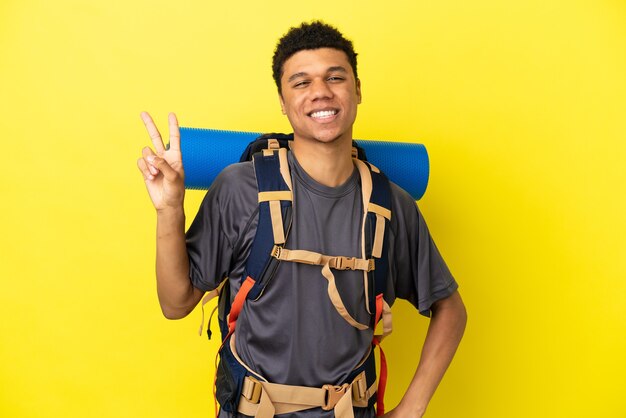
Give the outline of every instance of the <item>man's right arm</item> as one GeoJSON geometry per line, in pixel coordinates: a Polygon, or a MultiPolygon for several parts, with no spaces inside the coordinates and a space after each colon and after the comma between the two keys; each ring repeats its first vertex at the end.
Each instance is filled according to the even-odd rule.
{"type": "Polygon", "coordinates": [[[189,274],[189,260],[186,247],[184,228],[185,224],[184,209],[182,207],[157,211],[157,227],[156,270],[158,299],[164,316],[169,319],[181,319],[190,313],[205,293],[192,285],[189,274]]]}
{"type": "Polygon", "coordinates": [[[144,112],[141,116],[152,141],[156,153],[148,147],[143,149],[142,156],[136,163],[143,175],[147,190],[157,213],[156,270],[158,299],[164,316],[170,319],[178,319],[184,317],[192,311],[204,293],[192,285],[189,274],[189,259],[186,247],[185,235],[184,192],[184,173],[180,148],[180,137],[177,119],[172,112],[169,116],[170,144],[166,150],[157,128],[149,114],[144,112]]]}

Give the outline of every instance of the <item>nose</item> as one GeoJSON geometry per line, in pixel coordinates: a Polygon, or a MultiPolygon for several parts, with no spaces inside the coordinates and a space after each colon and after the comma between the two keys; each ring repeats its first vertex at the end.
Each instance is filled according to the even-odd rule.
{"type": "Polygon", "coordinates": [[[325,78],[315,78],[312,82],[310,90],[312,95],[312,100],[329,99],[333,97],[333,93],[326,82],[325,78]]]}

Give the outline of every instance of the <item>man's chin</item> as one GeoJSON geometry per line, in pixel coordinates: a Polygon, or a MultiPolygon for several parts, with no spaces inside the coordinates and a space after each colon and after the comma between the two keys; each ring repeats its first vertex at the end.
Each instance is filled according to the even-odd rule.
{"type": "Polygon", "coordinates": [[[329,130],[325,131],[319,131],[306,134],[302,135],[296,134],[296,138],[301,138],[305,140],[323,143],[328,143],[328,144],[336,142],[349,135],[344,132],[338,132],[335,130],[329,130]]]}

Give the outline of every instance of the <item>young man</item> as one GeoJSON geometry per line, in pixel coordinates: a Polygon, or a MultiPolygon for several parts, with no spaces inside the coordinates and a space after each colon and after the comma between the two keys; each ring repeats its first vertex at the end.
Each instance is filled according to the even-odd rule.
{"type": "MultiPolygon", "coordinates": [[[[291,174],[293,201],[292,224],[285,247],[325,254],[360,258],[363,208],[360,173],[352,159],[352,129],[362,96],[353,46],[336,29],[321,22],[312,22],[290,30],[278,43],[274,56],[273,69],[282,111],[287,116],[294,132],[294,139],[287,159],[291,174]]],[[[292,262],[281,262],[274,276],[258,299],[246,301],[238,317],[233,346],[242,363],[261,379],[274,384],[315,388],[342,384],[369,352],[373,335],[371,327],[358,329],[346,319],[346,313],[356,324],[370,324],[372,315],[367,307],[362,271],[333,270],[333,279],[346,310],[341,314],[329,297],[328,281],[320,266],[292,262]]],[[[216,288],[223,279],[228,278],[232,301],[243,280],[245,266],[258,225],[258,190],[252,162],[230,165],[218,177],[207,194],[186,236],[184,230],[184,178],[176,117],[170,113],[170,147],[166,150],[151,117],[143,112],[142,117],[157,152],[146,147],[138,163],[157,214],[157,290],[163,313],[168,319],[182,318],[192,311],[205,292],[216,288]]],[[[465,329],[466,313],[455,282],[433,242],[414,200],[400,188],[391,184],[391,219],[387,233],[389,265],[384,299],[390,306],[396,297],[407,299],[423,314],[432,317],[417,370],[400,404],[384,416],[391,417],[421,417],[453,357],[465,329]]],[[[355,407],[343,398],[329,410],[315,407],[280,415],[286,417],[374,416],[373,408],[355,407]]],[[[269,398],[261,394],[261,405],[269,398]]],[[[269,416],[257,406],[259,415],[269,416]]],[[[219,417],[232,416],[222,410],[219,417]]]]}

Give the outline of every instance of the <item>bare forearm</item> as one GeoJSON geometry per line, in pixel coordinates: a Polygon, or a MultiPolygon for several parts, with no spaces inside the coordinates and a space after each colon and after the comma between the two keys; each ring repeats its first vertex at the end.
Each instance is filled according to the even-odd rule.
{"type": "Polygon", "coordinates": [[[180,147],[180,133],[177,119],[174,113],[170,113],[168,117],[170,136],[169,147],[165,147],[161,136],[151,116],[146,112],[142,112],[141,116],[153,144],[154,150],[149,147],[142,148],[142,157],[137,160],[137,165],[143,176],[148,193],[157,213],[156,263],[157,291],[160,305],[164,315],[171,319],[182,318],[190,312],[200,299],[203,292],[193,287],[189,278],[189,261],[185,240],[185,216],[183,206],[185,190],[184,183],[184,172],[180,147]]]}
{"type": "Polygon", "coordinates": [[[196,295],[199,291],[193,287],[189,278],[189,261],[186,248],[184,228],[185,224],[184,208],[180,208],[157,211],[157,231],[156,264],[157,290],[159,301],[164,315],[171,319],[184,317],[191,311],[197,302],[196,295]]]}
{"type": "Polygon", "coordinates": [[[429,402],[452,360],[463,335],[467,318],[466,311],[458,291],[445,300],[441,301],[433,307],[433,314],[426,337],[418,367],[406,393],[398,407],[399,410],[403,410],[407,413],[398,416],[422,417],[429,402]]]}

